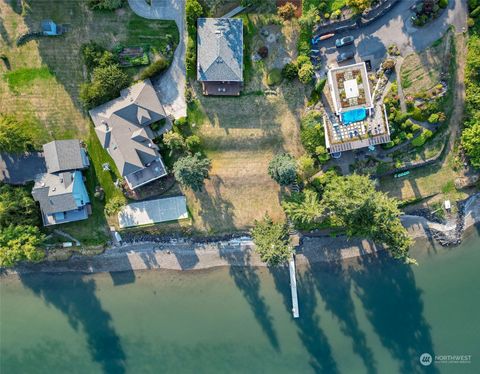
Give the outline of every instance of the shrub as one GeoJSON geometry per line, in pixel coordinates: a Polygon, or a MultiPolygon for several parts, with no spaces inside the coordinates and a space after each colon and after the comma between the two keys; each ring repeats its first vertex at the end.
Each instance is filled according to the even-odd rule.
{"type": "Polygon", "coordinates": [[[306,55],[299,55],[296,61],[296,65],[299,70],[303,65],[307,63],[311,63],[310,60],[310,58],[306,55]]]}
{"type": "Polygon", "coordinates": [[[163,142],[170,150],[172,152],[176,150],[181,150],[185,149],[186,145],[184,140],[181,134],[171,131],[167,132],[163,135],[163,142]]]}
{"type": "Polygon", "coordinates": [[[301,141],[305,149],[309,154],[313,155],[317,155],[317,147],[321,146],[323,147],[325,146],[324,139],[324,130],[322,120],[322,114],[317,111],[311,111],[302,118],[301,125],[301,141]]]}
{"type": "Polygon", "coordinates": [[[298,72],[298,75],[299,79],[302,83],[307,84],[311,82],[315,74],[314,68],[310,61],[309,63],[304,63],[301,67],[298,72]]]}
{"type": "Polygon", "coordinates": [[[117,65],[98,66],[94,69],[91,83],[84,83],[80,89],[80,98],[84,105],[88,108],[94,107],[119,96],[121,90],[129,85],[131,81],[130,77],[117,65]]]}
{"type": "Polygon", "coordinates": [[[185,141],[187,147],[190,152],[195,153],[199,151],[201,146],[201,142],[200,138],[196,135],[192,135],[188,137],[187,137],[185,141]]]}
{"type": "Polygon", "coordinates": [[[195,28],[196,26],[197,19],[202,16],[203,12],[203,8],[201,4],[196,0],[187,0],[185,6],[187,24],[190,29],[195,28]]]}
{"type": "Polygon", "coordinates": [[[428,122],[432,124],[435,124],[439,122],[439,117],[438,113],[434,113],[430,115],[428,119],[428,122]]]}
{"type": "Polygon", "coordinates": [[[260,57],[264,59],[268,57],[268,53],[269,53],[268,47],[264,46],[263,46],[259,48],[257,52],[260,57]]]}
{"type": "Polygon", "coordinates": [[[119,8],[123,6],[123,0],[88,0],[87,3],[90,9],[97,10],[114,10],[119,8]]]}
{"type": "Polygon", "coordinates": [[[194,79],[196,75],[196,40],[190,35],[189,34],[187,41],[186,62],[186,67],[187,77],[194,79]]]}
{"type": "Polygon", "coordinates": [[[153,77],[159,74],[168,68],[169,64],[168,60],[164,57],[160,57],[160,58],[151,64],[142,71],[140,75],[140,79],[142,80],[153,77]]]}
{"type": "Polygon", "coordinates": [[[421,130],[423,128],[420,125],[414,124],[411,126],[411,130],[414,134],[415,133],[421,130]]]}
{"type": "Polygon", "coordinates": [[[108,51],[100,45],[92,41],[82,45],[81,50],[82,57],[87,68],[90,71],[99,66],[105,66],[115,64],[118,62],[117,56],[108,51]]]}
{"type": "Polygon", "coordinates": [[[117,213],[125,206],[127,202],[125,197],[122,195],[117,195],[113,197],[106,203],[105,207],[105,211],[106,215],[111,216],[117,213]]]}
{"type": "Polygon", "coordinates": [[[295,12],[297,8],[295,5],[289,2],[288,2],[284,4],[285,5],[279,7],[277,11],[278,16],[279,16],[285,20],[288,20],[292,18],[295,14],[295,12]]]}
{"type": "Polygon", "coordinates": [[[288,63],[283,67],[282,71],[282,75],[285,79],[290,80],[291,80],[295,79],[298,75],[298,68],[296,64],[294,63],[288,63]]]}
{"type": "Polygon", "coordinates": [[[336,9],[338,10],[333,11],[331,15],[331,18],[334,19],[339,19],[341,15],[342,14],[340,9],[336,9]]]}
{"type": "Polygon", "coordinates": [[[386,59],[382,64],[382,68],[386,71],[392,71],[395,67],[395,61],[392,59],[386,59]]]}
{"type": "Polygon", "coordinates": [[[470,15],[471,15],[472,18],[476,18],[480,13],[480,6],[479,6],[473,10],[470,15]]]}
{"type": "Polygon", "coordinates": [[[439,7],[443,9],[447,7],[448,5],[448,0],[439,0],[438,5],[439,7]]]}
{"type": "Polygon", "coordinates": [[[281,70],[276,68],[270,71],[267,76],[267,84],[270,86],[276,85],[280,83],[282,79],[281,70]]]}
{"type": "Polygon", "coordinates": [[[471,9],[471,11],[475,9],[479,4],[478,5],[478,0],[468,0],[468,7],[470,11],[471,9]]]}
{"type": "Polygon", "coordinates": [[[315,162],[313,158],[307,155],[304,155],[299,158],[297,162],[298,168],[298,173],[301,179],[305,180],[308,179],[314,175],[316,171],[315,164],[315,162]]]}
{"type": "Polygon", "coordinates": [[[271,177],[278,183],[283,186],[288,185],[294,182],[296,178],[297,166],[294,158],[290,155],[285,153],[286,154],[280,154],[274,157],[270,162],[268,168],[268,172],[271,177]]]}

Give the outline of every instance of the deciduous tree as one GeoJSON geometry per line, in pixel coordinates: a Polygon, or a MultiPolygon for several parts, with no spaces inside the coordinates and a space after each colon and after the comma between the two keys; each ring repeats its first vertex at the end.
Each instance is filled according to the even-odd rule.
{"type": "Polygon", "coordinates": [[[43,250],[39,248],[44,239],[44,235],[40,233],[38,227],[19,224],[12,224],[7,227],[0,229],[0,266],[12,266],[23,260],[34,261],[39,261],[44,258],[45,254],[43,250]]]}

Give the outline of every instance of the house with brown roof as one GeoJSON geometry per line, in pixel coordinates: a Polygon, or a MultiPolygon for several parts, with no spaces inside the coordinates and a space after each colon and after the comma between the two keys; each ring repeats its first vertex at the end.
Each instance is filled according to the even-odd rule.
{"type": "Polygon", "coordinates": [[[233,18],[198,18],[197,23],[197,80],[202,83],[203,91],[203,95],[239,96],[243,86],[243,23],[241,19],[233,18]]]}

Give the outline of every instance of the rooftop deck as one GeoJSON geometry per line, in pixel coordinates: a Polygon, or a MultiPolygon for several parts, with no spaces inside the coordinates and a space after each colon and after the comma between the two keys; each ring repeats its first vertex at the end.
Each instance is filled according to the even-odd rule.
{"type": "Polygon", "coordinates": [[[141,170],[131,174],[125,177],[127,183],[131,189],[134,189],[152,181],[167,175],[166,169],[161,159],[157,159],[148,166],[141,170]]]}

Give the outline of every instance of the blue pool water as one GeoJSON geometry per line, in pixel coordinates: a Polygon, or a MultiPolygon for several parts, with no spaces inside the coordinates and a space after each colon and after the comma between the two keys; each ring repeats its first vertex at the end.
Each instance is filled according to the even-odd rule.
{"type": "Polygon", "coordinates": [[[361,121],[365,119],[367,115],[366,113],[366,109],[364,108],[359,108],[361,109],[356,109],[342,113],[341,115],[342,119],[342,122],[346,125],[350,124],[351,123],[361,121]]]}

